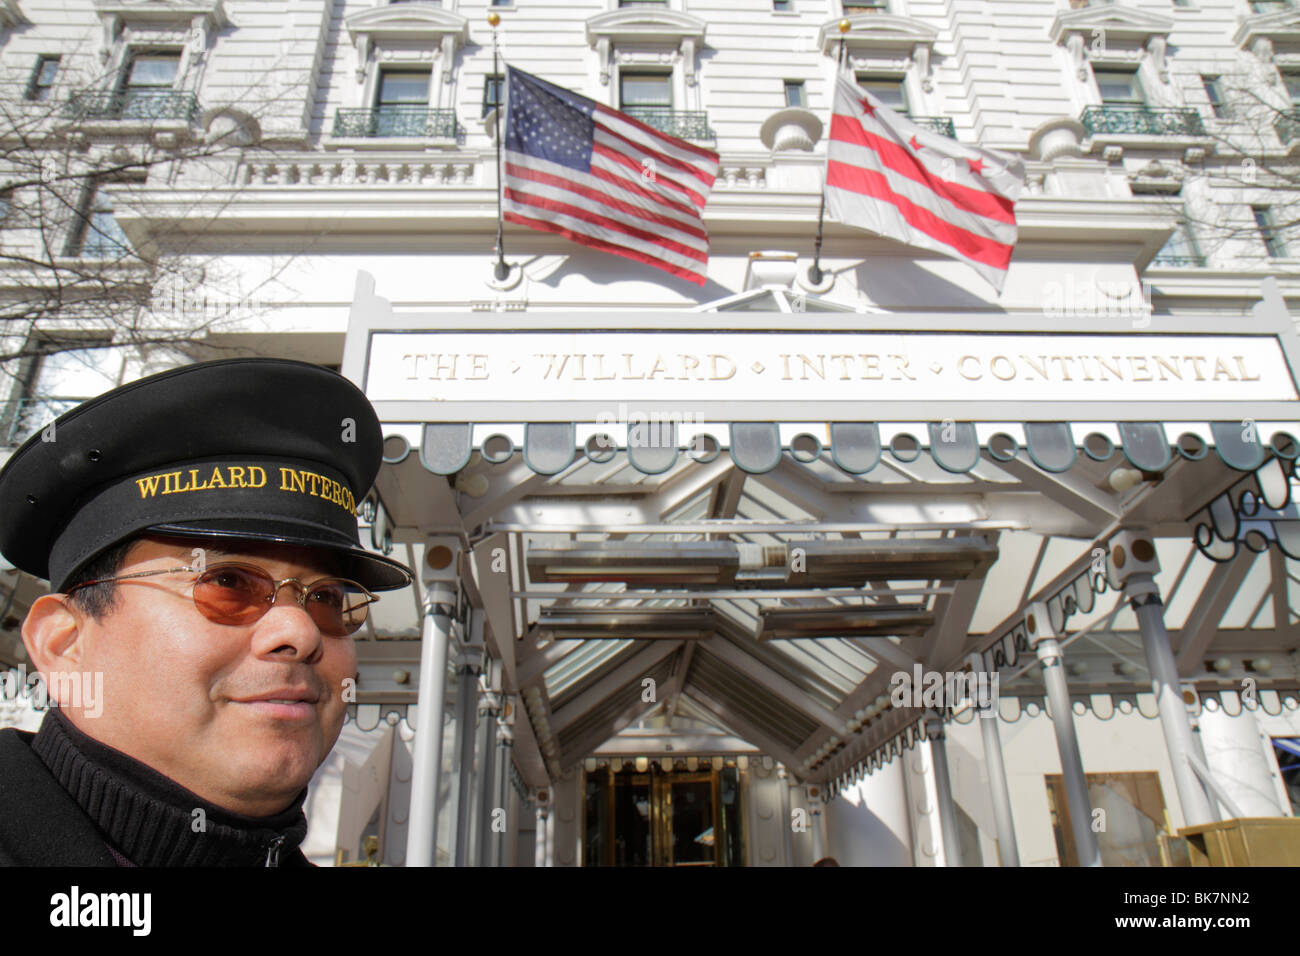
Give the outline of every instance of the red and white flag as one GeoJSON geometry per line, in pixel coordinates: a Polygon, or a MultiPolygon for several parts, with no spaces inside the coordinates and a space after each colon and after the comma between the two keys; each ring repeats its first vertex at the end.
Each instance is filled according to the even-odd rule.
{"type": "Polygon", "coordinates": [[[918,125],[884,106],[876,97],[856,85],[849,74],[841,71],[837,80],[829,142],[825,194],[827,210],[840,222],[965,261],[1001,293],[1017,236],[1014,205],[1024,186],[1024,169],[1020,159],[1003,152],[964,145],[918,125]]]}
{"type": "Polygon", "coordinates": [[[639,120],[508,65],[506,120],[502,131],[505,150],[503,204],[505,221],[560,235],[592,248],[637,260],[703,286],[706,279],[709,241],[702,214],[718,171],[718,153],[666,134],[639,120]]]}

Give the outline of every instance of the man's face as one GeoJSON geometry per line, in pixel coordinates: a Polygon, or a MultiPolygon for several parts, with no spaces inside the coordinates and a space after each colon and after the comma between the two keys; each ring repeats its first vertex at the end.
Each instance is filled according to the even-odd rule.
{"type": "MultiPolygon", "coordinates": [[[[251,816],[271,815],[286,808],[332,749],[344,721],[343,681],[356,675],[354,639],[324,636],[295,599],[299,593],[290,584],[278,592],[276,604],[253,624],[232,627],[207,620],[191,599],[193,574],[177,573],[117,582],[114,606],[99,621],[82,614],[80,670],[104,674],[104,703],[98,718],[70,708],[68,715],[84,733],[145,763],[212,803],[251,816]]],[[[137,541],[117,575],[192,564],[194,547],[204,548],[206,565],[235,561],[263,568],[277,581],[295,577],[308,586],[333,572],[312,550],[247,542],[161,539],[137,541]]]]}

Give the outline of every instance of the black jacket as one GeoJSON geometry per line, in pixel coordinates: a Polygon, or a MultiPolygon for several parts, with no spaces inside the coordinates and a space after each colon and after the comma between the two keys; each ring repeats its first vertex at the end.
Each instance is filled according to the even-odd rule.
{"type": "Polygon", "coordinates": [[[193,865],[224,866],[311,866],[298,847],[307,830],[301,807],[307,791],[285,813],[262,820],[239,816],[206,803],[150,768],[81,734],[54,708],[47,715],[38,734],[10,729],[0,730],[0,866],[116,866],[193,865]],[[203,806],[211,821],[202,833],[193,833],[188,824],[192,807],[203,806]]]}
{"type": "Polygon", "coordinates": [[[0,866],[117,866],[104,839],[88,816],[59,784],[44,764],[30,749],[34,733],[5,729],[0,731],[0,866]]]}

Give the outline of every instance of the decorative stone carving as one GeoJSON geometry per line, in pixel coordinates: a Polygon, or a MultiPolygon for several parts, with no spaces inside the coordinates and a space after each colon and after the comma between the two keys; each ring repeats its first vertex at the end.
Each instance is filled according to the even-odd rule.
{"type": "Polygon", "coordinates": [[[671,63],[676,55],[681,57],[686,85],[693,86],[697,83],[697,53],[705,38],[706,24],[703,20],[678,11],[643,8],[627,8],[596,14],[586,20],[586,40],[596,51],[600,66],[600,83],[607,86],[611,77],[611,56],[617,56],[621,62],[630,56],[651,54],[661,63],[671,63]]]}
{"type": "Polygon", "coordinates": [[[1183,169],[1178,166],[1166,164],[1156,158],[1129,177],[1130,187],[1134,193],[1157,193],[1174,194],[1180,191],[1185,176],[1183,169]]]}
{"type": "Polygon", "coordinates": [[[1060,157],[1080,157],[1083,153],[1081,144],[1087,133],[1081,123],[1073,117],[1063,116],[1046,121],[1038,127],[1031,134],[1028,145],[1032,156],[1042,161],[1051,162],[1060,157]]]}
{"type": "Polygon", "coordinates": [[[1164,84],[1170,80],[1166,60],[1167,39],[1175,24],[1173,18],[1147,13],[1121,4],[1103,4],[1061,13],[1054,19],[1051,29],[1052,39],[1066,48],[1077,78],[1082,82],[1087,80],[1086,61],[1131,65],[1140,60],[1144,53],[1151,59],[1157,75],[1164,84]]]}
{"type": "Polygon", "coordinates": [[[128,28],[135,34],[144,34],[150,39],[161,39],[164,32],[167,40],[178,40],[186,44],[191,64],[196,66],[204,57],[213,32],[231,24],[221,0],[95,0],[94,6],[101,23],[101,46],[99,52],[100,61],[107,63],[120,36],[128,28]]]}
{"type": "Polygon", "coordinates": [[[915,64],[923,90],[929,92],[933,87],[931,64],[933,45],[938,35],[937,29],[921,21],[906,17],[887,14],[861,14],[845,18],[837,17],[822,24],[819,30],[818,41],[823,53],[829,56],[835,56],[842,42],[849,57],[856,61],[864,57],[877,57],[884,53],[894,65],[891,69],[906,69],[908,65],[915,64]],[[843,35],[839,30],[840,19],[846,19],[851,27],[843,35]]]}
{"type": "Polygon", "coordinates": [[[1249,50],[1262,64],[1273,64],[1275,60],[1275,48],[1279,46],[1293,49],[1300,46],[1300,10],[1289,9],[1281,11],[1245,17],[1232,38],[1239,48],[1249,50]]]}
{"type": "Polygon", "coordinates": [[[403,3],[369,8],[345,17],[344,25],[356,50],[355,78],[358,84],[364,84],[373,51],[383,48],[421,49],[430,52],[438,49],[442,60],[442,78],[444,83],[450,83],[456,52],[468,38],[468,20],[461,15],[432,6],[418,3],[403,3]]]}
{"type": "Polygon", "coordinates": [[[796,150],[811,151],[820,138],[823,128],[821,120],[814,114],[802,108],[787,108],[773,113],[763,124],[760,130],[760,138],[767,148],[775,152],[796,150]]]}

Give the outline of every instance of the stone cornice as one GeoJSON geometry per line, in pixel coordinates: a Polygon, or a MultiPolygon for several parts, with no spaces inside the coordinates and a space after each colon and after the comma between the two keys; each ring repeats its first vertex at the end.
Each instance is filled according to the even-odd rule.
{"type": "Polygon", "coordinates": [[[1058,14],[1051,25],[1051,36],[1054,42],[1060,43],[1065,36],[1072,32],[1090,33],[1095,30],[1102,30],[1108,38],[1135,40],[1145,44],[1153,37],[1167,38],[1176,24],[1172,17],[1152,14],[1117,4],[1106,4],[1058,14]]]}
{"type": "Polygon", "coordinates": [[[1292,43],[1300,42],[1300,10],[1284,10],[1279,12],[1259,15],[1244,18],[1233,36],[1233,41],[1238,47],[1251,50],[1263,59],[1271,59],[1273,42],[1292,43]]]}
{"type": "Polygon", "coordinates": [[[589,44],[594,46],[602,39],[620,42],[660,43],[676,46],[686,39],[704,41],[707,25],[702,19],[677,11],[642,8],[627,8],[597,14],[586,19],[586,37],[589,44]]]}
{"type": "Polygon", "coordinates": [[[204,17],[210,28],[222,28],[229,25],[230,21],[224,9],[222,0],[151,0],[95,0],[94,5],[97,15],[102,18],[116,16],[122,23],[166,23],[170,22],[189,23],[196,17],[204,17]]]}
{"type": "Polygon", "coordinates": [[[912,50],[919,45],[930,48],[938,37],[938,30],[922,21],[906,17],[887,14],[861,14],[844,18],[835,18],[822,24],[818,34],[818,44],[824,54],[831,55],[838,49],[838,41],[843,37],[846,46],[850,49],[912,50]],[[847,33],[841,34],[839,28],[840,20],[847,20],[849,27],[847,33]]]}
{"type": "Polygon", "coordinates": [[[404,3],[370,8],[345,17],[344,24],[351,40],[355,43],[359,37],[365,36],[374,39],[402,39],[438,41],[446,34],[454,34],[462,44],[468,36],[468,21],[465,17],[428,4],[404,3]]]}

